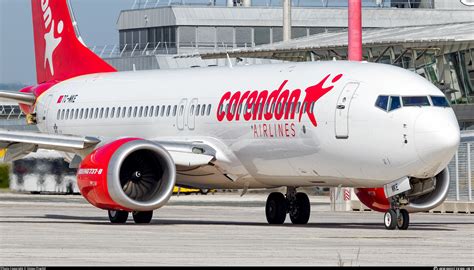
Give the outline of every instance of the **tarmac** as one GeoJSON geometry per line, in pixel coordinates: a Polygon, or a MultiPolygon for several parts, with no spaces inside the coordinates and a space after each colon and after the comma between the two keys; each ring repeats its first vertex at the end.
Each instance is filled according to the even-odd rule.
{"type": "Polygon", "coordinates": [[[398,266],[402,265],[417,266],[474,266],[474,216],[465,214],[440,214],[424,213],[412,214],[410,228],[406,231],[388,231],[383,226],[383,213],[369,212],[331,212],[328,196],[309,196],[313,206],[309,225],[292,225],[288,217],[284,225],[267,225],[264,208],[267,194],[249,194],[242,197],[233,193],[219,193],[212,195],[202,195],[174,196],[166,206],[156,211],[151,224],[141,225],[134,224],[131,215],[127,224],[113,225],[109,223],[106,211],[91,206],[80,196],[15,194],[9,193],[0,193],[0,266],[126,266],[133,265],[146,266],[157,265],[266,266],[309,265],[348,266],[398,266]]]}

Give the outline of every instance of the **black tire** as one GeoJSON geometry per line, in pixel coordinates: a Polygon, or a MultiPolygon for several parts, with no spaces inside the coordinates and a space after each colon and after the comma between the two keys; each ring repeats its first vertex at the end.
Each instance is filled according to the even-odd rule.
{"type": "Polygon", "coordinates": [[[110,222],[116,224],[121,224],[126,223],[126,222],[128,218],[129,212],[125,211],[109,210],[108,209],[108,214],[110,222]]]}
{"type": "Polygon", "coordinates": [[[207,195],[209,193],[209,189],[200,189],[200,194],[205,195],[207,195]]]}
{"type": "Polygon", "coordinates": [[[266,217],[269,224],[283,224],[286,218],[287,210],[287,202],[285,197],[282,193],[274,192],[269,195],[267,199],[266,206],[266,217]]]}
{"type": "Polygon", "coordinates": [[[146,224],[151,222],[153,215],[153,211],[147,211],[139,212],[137,211],[132,213],[135,223],[140,224],[146,224]]]}
{"type": "Polygon", "coordinates": [[[397,216],[395,210],[391,209],[385,213],[384,218],[384,224],[386,229],[390,230],[394,230],[397,226],[397,216]]]}
{"type": "Polygon", "coordinates": [[[294,207],[296,207],[296,209],[290,209],[290,218],[293,224],[298,224],[303,225],[308,223],[310,217],[311,209],[310,201],[308,197],[305,193],[296,193],[294,207]]]}
{"type": "Polygon", "coordinates": [[[397,219],[397,226],[399,230],[407,230],[409,226],[409,215],[408,211],[404,209],[400,209],[400,214],[397,219]]]}

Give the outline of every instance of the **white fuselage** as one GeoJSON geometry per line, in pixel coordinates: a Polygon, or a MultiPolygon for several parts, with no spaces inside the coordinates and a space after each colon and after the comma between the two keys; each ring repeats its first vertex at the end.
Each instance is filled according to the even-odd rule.
{"type": "Polygon", "coordinates": [[[404,107],[388,112],[374,106],[379,95],[408,96],[444,96],[439,90],[421,77],[411,72],[389,65],[332,61],[334,62],[295,63],[227,68],[206,68],[94,74],[79,77],[59,83],[42,95],[36,107],[38,126],[42,132],[100,137],[103,142],[120,137],[137,137],[157,141],[203,142],[214,147],[220,174],[210,167],[177,172],[177,184],[213,188],[252,188],[286,186],[333,186],[378,187],[405,176],[423,178],[432,177],[444,169],[456,150],[459,140],[459,128],[452,108],[432,107],[404,107]],[[241,93],[267,90],[271,93],[287,81],[282,90],[302,90],[298,102],[303,102],[306,89],[319,83],[330,74],[329,80],[324,84],[335,86],[314,104],[316,127],[305,112],[299,122],[299,109],[294,117],[245,119],[243,112],[247,100],[242,100],[242,108],[235,108],[233,117],[218,119],[220,102],[225,93],[241,93]],[[330,80],[339,74],[343,75],[334,84],[330,80]],[[240,109],[239,121],[235,114],[240,109]],[[200,109],[196,116],[197,105],[200,109]]]}

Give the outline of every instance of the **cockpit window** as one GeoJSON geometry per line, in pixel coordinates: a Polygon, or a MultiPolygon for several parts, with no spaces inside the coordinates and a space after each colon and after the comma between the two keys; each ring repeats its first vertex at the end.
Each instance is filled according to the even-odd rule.
{"type": "Polygon", "coordinates": [[[445,97],[443,96],[430,96],[432,101],[433,106],[438,107],[450,107],[449,103],[445,97]]]}
{"type": "Polygon", "coordinates": [[[397,109],[401,107],[401,103],[400,98],[399,96],[391,96],[390,98],[390,102],[389,111],[392,111],[397,109]]]}
{"type": "Polygon", "coordinates": [[[408,97],[402,97],[403,105],[404,107],[413,106],[431,106],[427,96],[410,96],[408,97]]]}
{"type": "Polygon", "coordinates": [[[376,101],[376,102],[375,106],[385,111],[387,110],[387,109],[389,98],[388,96],[379,96],[376,101]]]}

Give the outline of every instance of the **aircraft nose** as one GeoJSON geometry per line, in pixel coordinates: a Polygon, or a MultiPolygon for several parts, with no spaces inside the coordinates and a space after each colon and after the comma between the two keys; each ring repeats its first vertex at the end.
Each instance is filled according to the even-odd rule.
{"type": "Polygon", "coordinates": [[[416,149],[420,159],[434,170],[436,170],[446,166],[457,151],[460,141],[460,131],[458,123],[453,111],[450,108],[438,111],[426,111],[420,114],[417,119],[415,125],[415,141],[416,149]]]}

